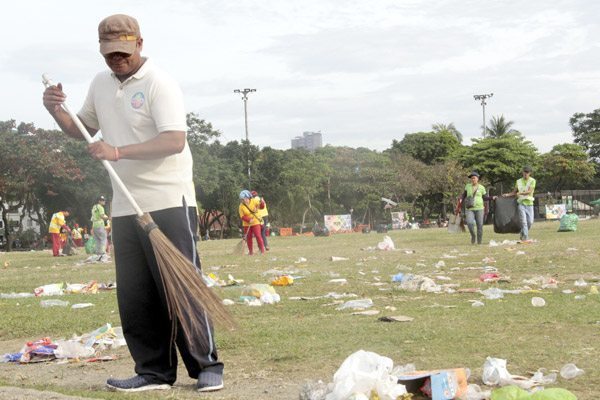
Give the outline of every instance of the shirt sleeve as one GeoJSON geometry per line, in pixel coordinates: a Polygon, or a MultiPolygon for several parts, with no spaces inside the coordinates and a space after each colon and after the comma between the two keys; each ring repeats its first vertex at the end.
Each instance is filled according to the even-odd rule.
{"type": "Polygon", "coordinates": [[[96,130],[100,129],[95,107],[94,98],[94,81],[90,86],[87,94],[86,98],[82,107],[77,114],[81,121],[88,127],[96,130]]]}

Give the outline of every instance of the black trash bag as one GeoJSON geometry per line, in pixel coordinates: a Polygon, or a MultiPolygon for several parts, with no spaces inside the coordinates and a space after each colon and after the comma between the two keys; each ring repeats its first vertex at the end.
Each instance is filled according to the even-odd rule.
{"type": "Polygon", "coordinates": [[[503,234],[508,233],[520,233],[521,227],[518,209],[518,204],[515,198],[505,198],[499,197],[495,200],[494,217],[494,232],[503,234]]]}

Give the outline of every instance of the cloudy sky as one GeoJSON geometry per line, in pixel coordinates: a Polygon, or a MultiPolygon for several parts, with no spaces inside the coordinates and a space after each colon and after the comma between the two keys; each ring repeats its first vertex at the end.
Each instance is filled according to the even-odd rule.
{"type": "Polygon", "coordinates": [[[144,54],[173,75],[182,85],[188,111],[194,111],[222,131],[224,141],[244,138],[243,103],[234,88],[256,88],[249,101],[250,140],[256,145],[289,148],[291,139],[305,131],[322,131],[325,143],[383,150],[409,132],[430,130],[432,123],[454,123],[468,142],[481,133],[482,109],[472,94],[495,93],[485,109],[488,117],[503,114],[542,151],[548,151],[554,144],[572,141],[568,121],[573,112],[589,112],[600,107],[600,23],[600,2],[593,0],[544,1],[404,0],[341,1],[327,0],[206,1],[192,0],[150,1],[20,1],[11,1],[2,6],[0,69],[0,120],[30,121],[43,128],[55,127],[41,103],[41,74],[45,72],[64,85],[70,107],[78,110],[93,75],[106,67],[98,51],[97,24],[104,16],[125,12],[138,18],[144,40],[144,54]]]}

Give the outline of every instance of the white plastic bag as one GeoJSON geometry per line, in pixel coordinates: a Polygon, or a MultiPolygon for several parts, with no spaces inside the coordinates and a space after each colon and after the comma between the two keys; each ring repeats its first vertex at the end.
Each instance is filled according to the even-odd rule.
{"type": "Polygon", "coordinates": [[[507,360],[497,358],[487,357],[483,367],[482,379],[483,383],[490,386],[499,385],[503,385],[507,382],[511,380],[511,375],[507,369],[507,360]]]}
{"type": "Polygon", "coordinates": [[[371,392],[375,390],[381,400],[394,400],[399,396],[406,393],[405,386],[397,383],[397,378],[390,374],[393,367],[393,362],[390,358],[384,357],[372,352],[361,350],[349,356],[342,364],[338,370],[334,375],[331,392],[326,396],[326,400],[368,399],[371,392]]]}
{"type": "Polygon", "coordinates": [[[391,238],[390,237],[386,235],[383,240],[383,241],[378,243],[377,248],[379,250],[387,251],[391,250],[395,250],[395,245],[391,238]]]}

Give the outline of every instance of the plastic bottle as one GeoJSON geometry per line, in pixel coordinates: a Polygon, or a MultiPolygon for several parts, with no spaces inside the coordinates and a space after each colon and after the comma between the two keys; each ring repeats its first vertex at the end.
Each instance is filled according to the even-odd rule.
{"type": "Polygon", "coordinates": [[[565,379],[572,379],[580,376],[584,374],[584,370],[578,368],[575,364],[571,363],[567,363],[569,364],[566,364],[561,368],[560,373],[561,377],[565,379]]]}
{"type": "Polygon", "coordinates": [[[57,306],[60,307],[65,307],[69,305],[69,302],[67,301],[58,300],[54,299],[50,299],[48,300],[42,300],[40,303],[41,306],[45,308],[57,306]]]}

